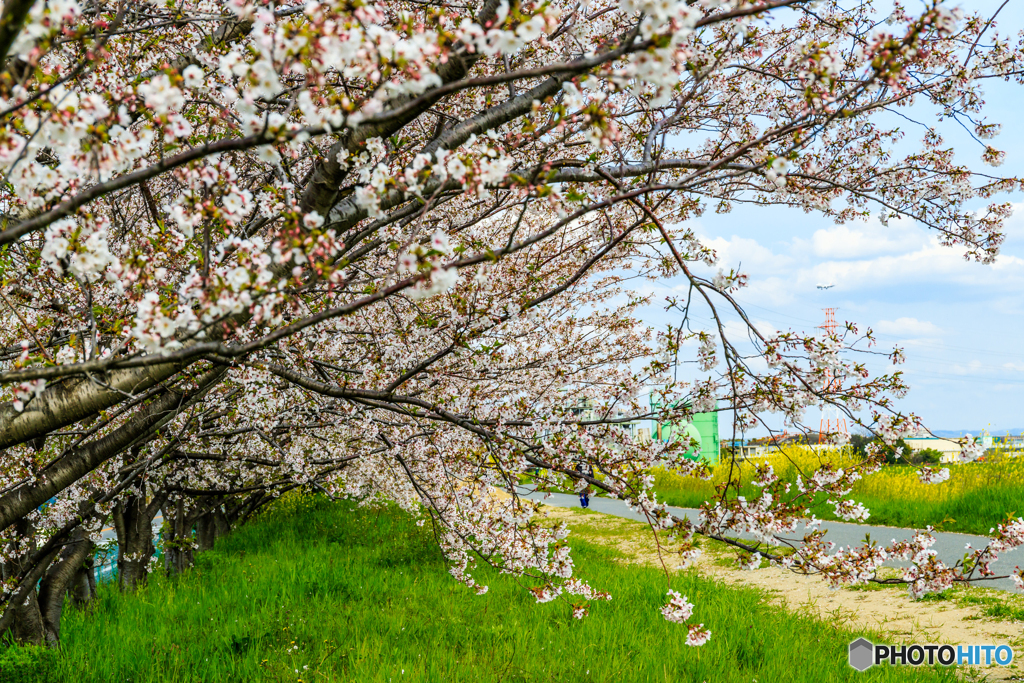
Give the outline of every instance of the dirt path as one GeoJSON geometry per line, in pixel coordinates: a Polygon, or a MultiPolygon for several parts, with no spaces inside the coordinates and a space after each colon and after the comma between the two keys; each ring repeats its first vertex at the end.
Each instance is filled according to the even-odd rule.
{"type": "MultiPolygon", "coordinates": [[[[698,570],[728,584],[756,587],[765,591],[770,601],[792,611],[810,614],[834,623],[881,632],[891,642],[937,642],[955,644],[1007,644],[1014,648],[1016,657],[1024,657],[1024,625],[1019,621],[992,618],[984,613],[995,604],[1024,615],[1024,598],[1001,591],[976,587],[960,587],[951,592],[953,599],[916,601],[910,599],[905,588],[873,586],[869,588],[831,590],[821,579],[797,575],[779,567],[768,567],[753,571],[741,571],[732,566],[733,553],[724,545],[706,541],[698,570]]],[[[544,506],[541,511],[544,518],[553,522],[564,521],[572,528],[575,537],[617,549],[625,555],[627,562],[666,567],[671,571],[679,570],[680,558],[658,553],[650,530],[640,523],[595,512],[544,506]]],[[[993,667],[967,672],[967,677],[1001,681],[1024,681],[1024,663],[1015,662],[1009,668],[993,667]]]]}

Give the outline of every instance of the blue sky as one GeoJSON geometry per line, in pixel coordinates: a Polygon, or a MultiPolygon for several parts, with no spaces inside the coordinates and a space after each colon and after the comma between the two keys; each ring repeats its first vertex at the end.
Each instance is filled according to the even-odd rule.
{"type": "MultiPolygon", "coordinates": [[[[730,215],[705,215],[694,227],[718,253],[725,270],[741,264],[751,283],[737,295],[756,324],[767,329],[811,331],[822,322],[826,305],[838,308],[837,321],[851,321],[874,330],[882,350],[897,344],[906,350],[907,363],[901,367],[911,388],[899,408],[919,414],[933,431],[989,428],[995,433],[1024,428],[1024,196],[1017,194],[1004,196],[1015,204],[1015,213],[1006,226],[1006,242],[993,266],[964,261],[962,249],[939,246],[933,234],[911,221],[892,222],[885,228],[876,220],[837,225],[819,216],[782,208],[736,208],[730,215]],[[815,285],[834,282],[835,288],[821,292],[815,285]]],[[[1006,162],[997,171],[1002,175],[1024,177],[1024,137],[1017,122],[1024,92],[1013,84],[993,83],[986,88],[986,121],[1003,123],[1003,133],[988,143],[1007,152],[1006,162]]],[[[983,147],[957,126],[946,121],[938,129],[961,158],[980,170],[983,147]]],[[[1024,27],[1024,6],[1010,4],[1000,13],[1000,34],[1024,27]]],[[[657,283],[652,290],[657,300],[686,294],[678,279],[657,283]]],[[[644,317],[649,322],[662,325],[673,319],[653,305],[644,317]]],[[[909,142],[919,141],[925,128],[903,123],[909,142]]],[[[893,369],[882,358],[868,364],[875,372],[893,369]]],[[[935,116],[923,109],[914,112],[920,120],[933,124],[935,116]]],[[[971,2],[965,7],[984,9],[999,3],[971,2]]],[[[814,410],[805,417],[816,426],[818,417],[814,410]]]]}

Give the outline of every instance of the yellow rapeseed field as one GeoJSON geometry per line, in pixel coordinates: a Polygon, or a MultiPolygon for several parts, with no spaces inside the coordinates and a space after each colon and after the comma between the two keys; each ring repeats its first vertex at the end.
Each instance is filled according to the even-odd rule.
{"type": "MultiPolygon", "coordinates": [[[[1008,514],[1024,512],[1024,458],[996,454],[978,462],[940,466],[951,468],[950,480],[937,484],[925,484],[920,481],[917,468],[912,466],[886,466],[855,483],[851,497],[867,506],[871,513],[867,523],[919,528],[930,525],[944,530],[986,533],[1008,514]]],[[[758,490],[748,484],[760,463],[770,463],[781,480],[793,482],[800,473],[805,479],[823,464],[830,462],[839,467],[848,467],[859,461],[850,449],[818,453],[808,447],[789,446],[766,456],[737,463],[726,460],[714,467],[712,481],[683,477],[660,468],[654,471],[656,488],[661,498],[672,504],[686,507],[697,506],[715,495],[715,485],[727,481],[740,481],[743,495],[755,495],[758,490]]],[[[830,518],[829,507],[821,500],[811,510],[820,517],[830,518]]]]}

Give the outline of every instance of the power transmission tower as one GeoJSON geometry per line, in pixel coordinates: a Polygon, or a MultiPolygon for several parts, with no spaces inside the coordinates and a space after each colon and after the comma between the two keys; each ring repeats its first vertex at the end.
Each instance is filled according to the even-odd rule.
{"type": "MultiPolygon", "coordinates": [[[[849,435],[847,423],[845,418],[837,406],[827,402],[822,410],[821,421],[819,429],[819,444],[824,443],[826,434],[835,433],[849,435]]],[[[825,323],[817,328],[823,330],[827,336],[835,336],[836,326],[835,316],[836,308],[831,307],[823,309],[826,314],[825,323]]],[[[830,393],[838,392],[841,387],[841,379],[835,376],[831,368],[826,368],[825,375],[825,392],[830,393]]]]}

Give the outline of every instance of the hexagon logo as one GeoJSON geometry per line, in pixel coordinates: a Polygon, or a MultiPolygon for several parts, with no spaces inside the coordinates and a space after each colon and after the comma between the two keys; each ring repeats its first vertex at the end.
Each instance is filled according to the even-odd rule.
{"type": "Polygon", "coordinates": [[[849,665],[859,671],[864,671],[873,665],[873,653],[874,647],[872,643],[862,637],[854,641],[849,644],[849,665]]]}

